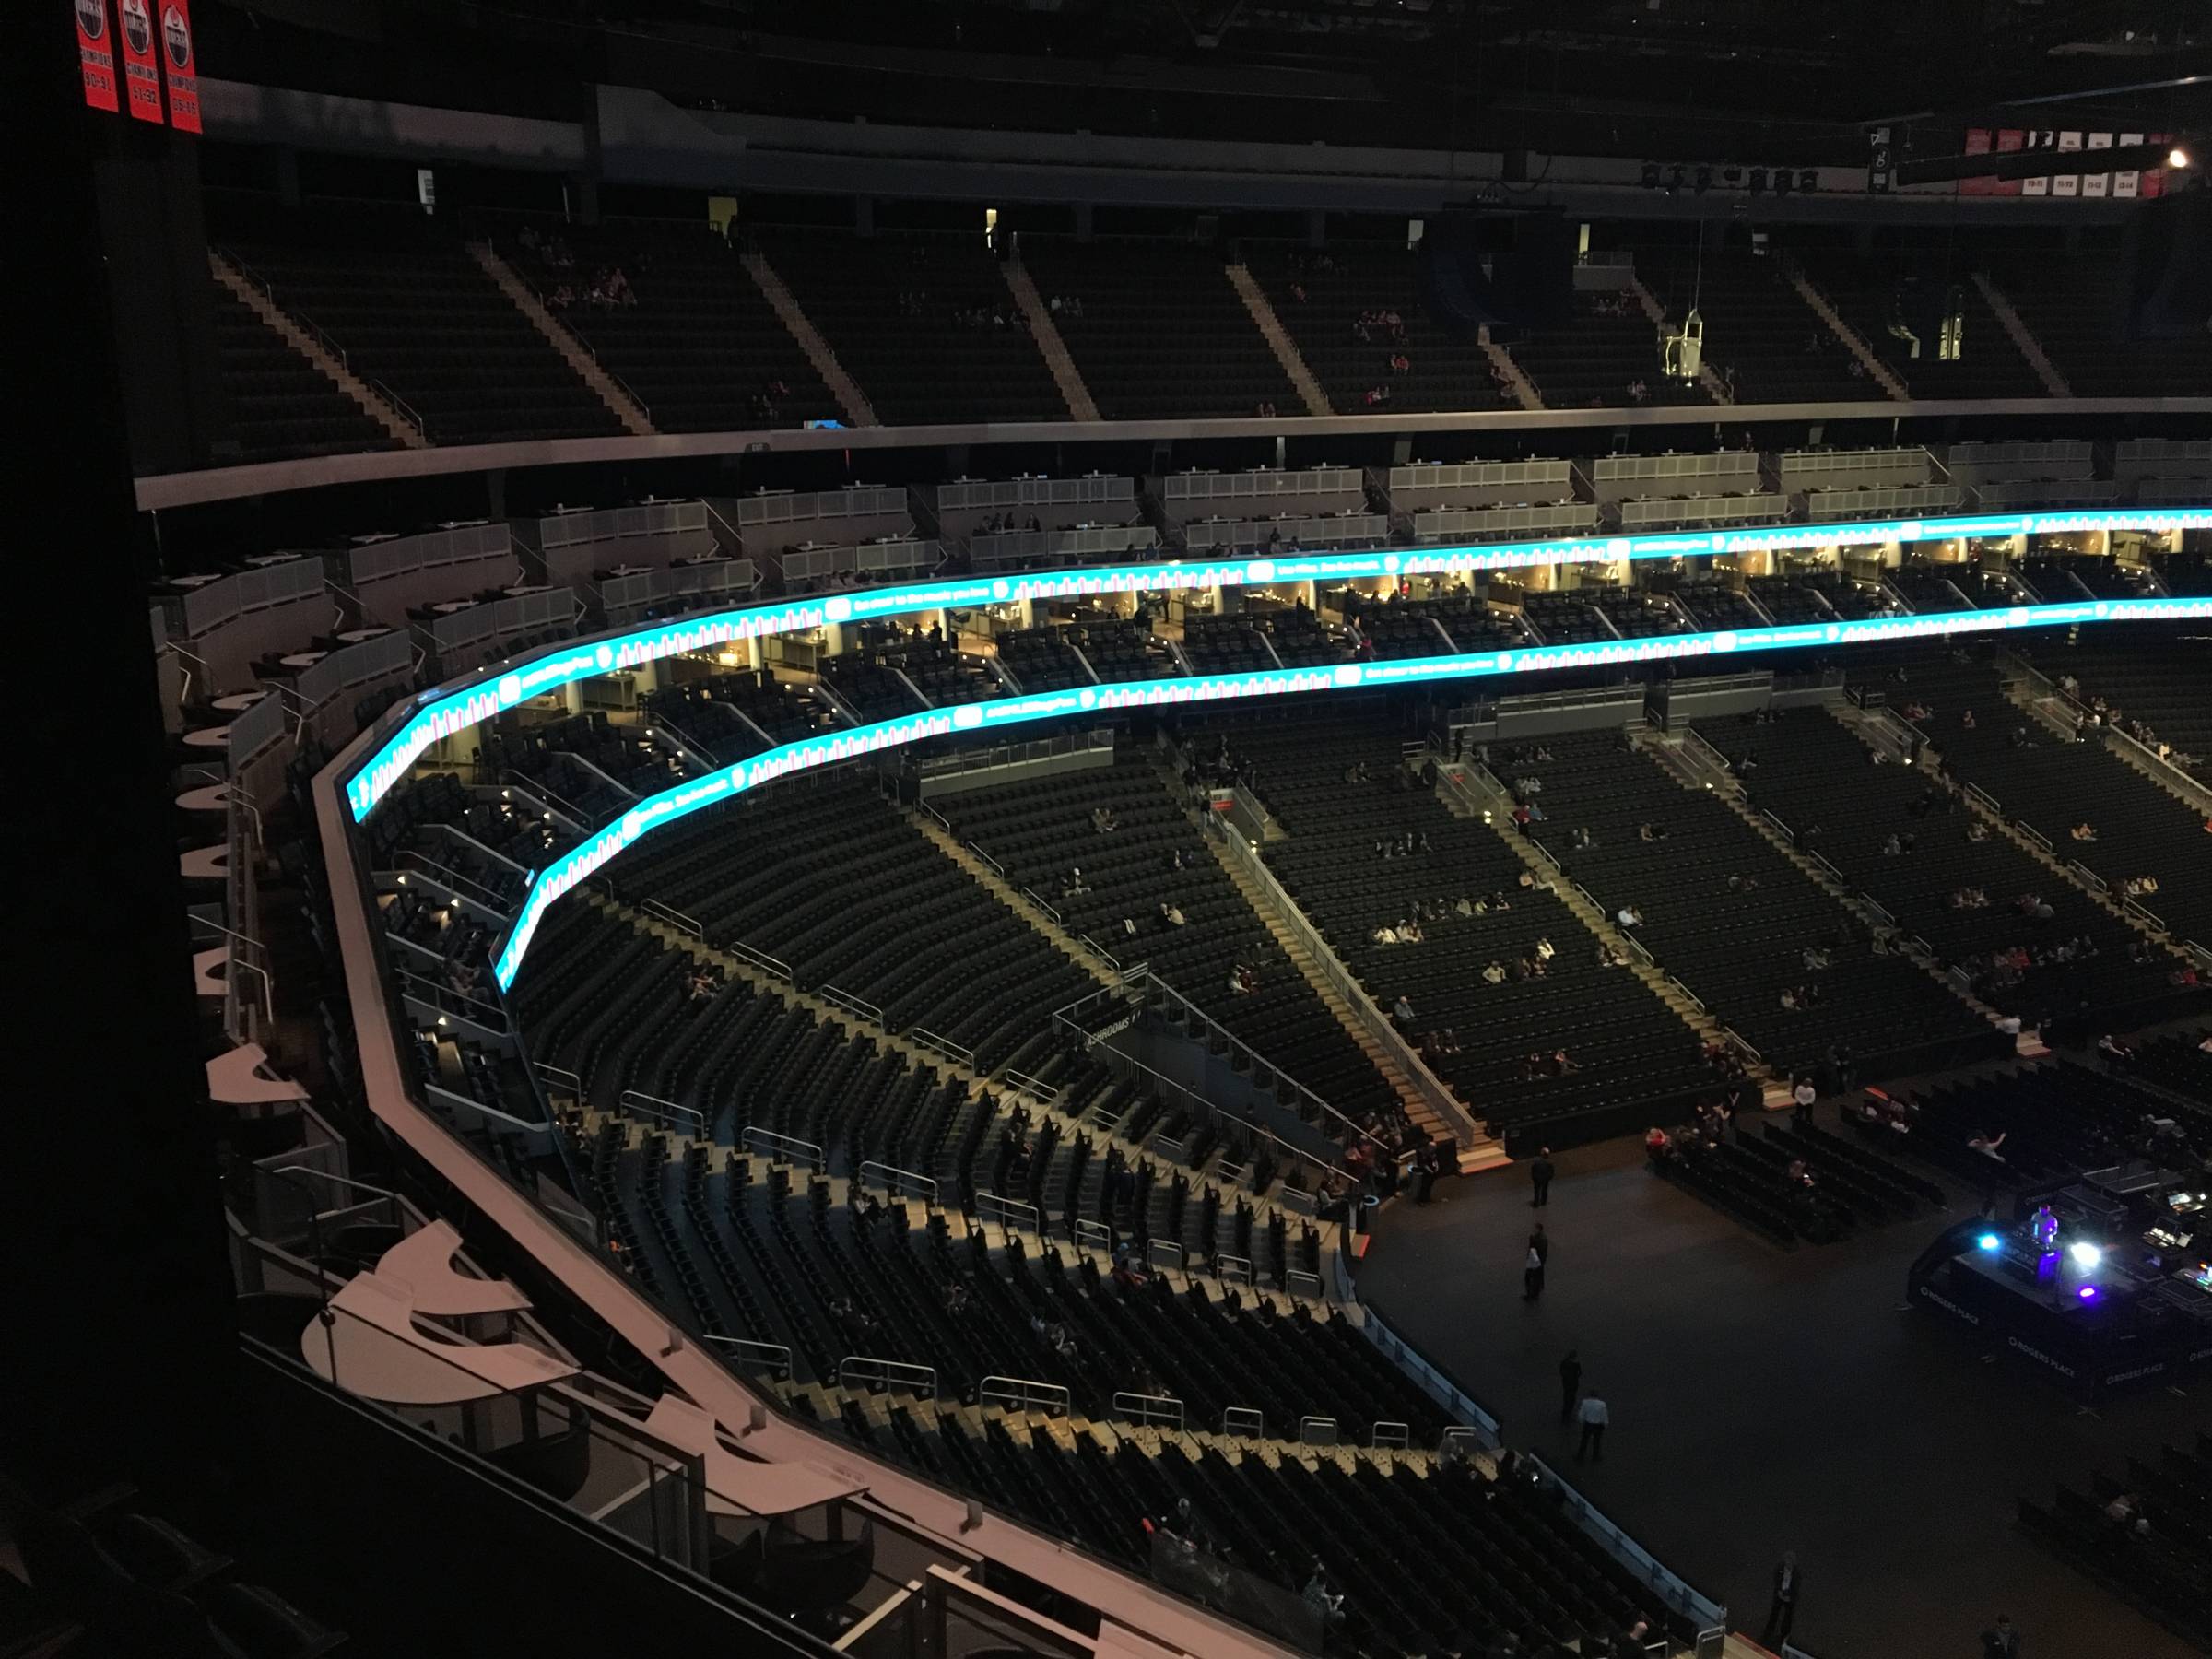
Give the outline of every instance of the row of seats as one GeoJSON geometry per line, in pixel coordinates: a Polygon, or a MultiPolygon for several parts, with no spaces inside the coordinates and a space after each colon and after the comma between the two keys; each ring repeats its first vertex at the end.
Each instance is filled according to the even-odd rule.
{"type": "Polygon", "coordinates": [[[699,815],[633,851],[623,864],[622,888],[698,920],[710,943],[734,942],[782,959],[802,989],[830,986],[876,1005],[894,1031],[918,1026],[971,1051],[986,1072],[1017,1052],[1050,1043],[1053,1013],[1095,988],[1089,977],[941,855],[884,801],[869,779],[847,773],[781,786],[757,808],[748,802],[699,815]]]}
{"type": "Polygon", "coordinates": [[[229,429],[239,460],[246,463],[394,448],[397,441],[358,404],[253,313],[223,283],[211,280],[217,366],[229,408],[229,429]]]}
{"type": "Polygon", "coordinates": [[[842,724],[836,714],[813,696],[809,688],[778,679],[771,669],[726,671],[661,686],[644,695],[643,705],[652,719],[668,724],[688,743],[706,751],[717,764],[727,765],[776,747],[830,731],[842,724]]]}
{"type": "Polygon", "coordinates": [[[1270,302],[1335,411],[1363,413],[1371,391],[1387,386],[1393,410],[1489,410],[1512,406],[1479,343],[1447,331],[1428,311],[1419,258],[1411,249],[1349,246],[1277,255],[1258,266],[1270,302]],[[1396,334],[1375,318],[1394,313],[1399,319],[1396,334]],[[1395,355],[1410,366],[1394,371],[1389,361],[1395,355]]]}
{"type": "Polygon", "coordinates": [[[1454,817],[1401,770],[1401,735],[1378,709],[1353,707],[1337,715],[1261,712],[1214,729],[1249,766],[1254,788],[1288,833],[1265,853],[1292,899],[1383,1008],[1405,997],[1416,1012],[1409,1036],[1451,1030],[1456,1050],[1430,1055],[1430,1066],[1492,1131],[1685,1093],[1709,1079],[1695,1035],[1625,969],[1601,967],[1590,937],[1555,896],[1519,885],[1525,867],[1488,826],[1454,817]],[[1422,924],[1421,943],[1376,945],[1376,931],[1440,903],[1448,913],[1422,924]],[[1537,959],[1544,941],[1555,949],[1541,977],[1485,982],[1484,969],[1537,959]],[[1566,1077],[1529,1071],[1529,1055],[1566,1050],[1577,1069],[1566,1077]],[[1417,839],[1411,855],[1382,857],[1383,847],[1409,834],[1417,839]]]}
{"type": "Polygon", "coordinates": [[[2193,1646],[2212,1649],[2212,1434],[2199,1432],[2194,1448],[2164,1444],[2156,1458],[2130,1458],[2122,1476],[2094,1471],[2087,1493],[2061,1486],[2049,1506],[2022,1498],[2018,1515],[2024,1531],[2086,1574],[2151,1610],[2193,1646]]]}
{"type": "Polygon", "coordinates": [[[990,853],[1013,880],[1038,892],[1058,908],[1069,930],[1101,941],[1126,966],[1139,961],[1330,1106],[1351,1116],[1396,1113],[1395,1094],[1276,944],[1146,759],[1126,754],[1113,767],[958,794],[945,806],[959,832],[990,853]],[[1232,969],[1252,968],[1256,981],[1249,989],[1232,988],[1232,969]],[[1182,926],[1161,926],[1161,906],[1171,906],[1185,918],[1182,926]],[[1114,827],[1101,833],[1092,815],[1104,812],[1114,827]]]}
{"type": "Polygon", "coordinates": [[[621,435],[620,423],[555,348],[461,246],[409,223],[329,218],[296,228],[282,240],[240,240],[237,256],[271,287],[275,302],[290,315],[310,320],[337,344],[352,371],[387,386],[419,415],[430,441],[445,445],[506,439],[621,435]]]}
{"type": "Polygon", "coordinates": [[[741,253],[710,227],[623,222],[589,227],[564,222],[533,227],[500,241],[499,248],[542,295],[557,300],[565,288],[572,298],[555,307],[559,322],[577,334],[645,406],[656,429],[668,431],[731,430],[843,418],[843,412],[741,262],[741,253]],[[594,305],[586,296],[592,285],[619,270],[632,302],[610,306],[594,305]]]}
{"type": "Polygon", "coordinates": [[[990,247],[976,237],[886,233],[868,239],[825,231],[762,230],[758,235],[762,251],[844,368],[862,385],[878,418],[888,424],[1065,420],[1068,410],[990,247]]]}
{"type": "Polygon", "coordinates": [[[1910,679],[1890,690],[1891,702],[1914,701],[1929,711],[1920,724],[1954,778],[1987,790],[2009,816],[2038,830],[2065,859],[2085,865],[2121,894],[2129,883],[2149,878],[2158,885],[2141,901],[2183,938],[2212,939],[2212,888],[2198,878],[2206,843],[2199,814],[2095,743],[2064,741],[2006,703],[1996,669],[1975,656],[1961,661],[1934,653],[1918,653],[1902,660],[1910,679]],[[2075,841],[2070,831],[2086,822],[2096,833],[2095,841],[2075,841]]]}
{"type": "Polygon", "coordinates": [[[1608,913],[1631,906],[1642,918],[1632,930],[1665,970],[1691,987],[1716,1018],[1743,1036],[1776,1068],[1792,1073],[1810,1070],[1840,1045],[1855,1053],[1869,1072],[1915,1066],[1957,1046],[1994,1038],[1983,1020],[1902,958],[1877,951],[1855,920],[1713,793],[1686,790],[1649,755],[1616,736],[1577,735],[1550,740],[1550,760],[1524,760],[1505,770],[1541,787],[1531,798],[1548,821],[1528,827],[1608,913]]]}
{"type": "Polygon", "coordinates": [[[1968,809],[1924,771],[1879,764],[1851,731],[1821,710],[1783,712],[1768,723],[1702,723],[1696,729],[1730,760],[1753,806],[1774,816],[1803,849],[1830,862],[1856,890],[1869,895],[1946,962],[1962,968],[1981,999],[2034,1023],[2085,1008],[2113,1012],[2160,997],[2173,961],[1968,809]],[[2038,895],[2052,913],[2041,918],[2019,901],[2038,895]],[[1957,902],[1971,891],[1987,896],[1987,905],[1957,902]],[[2024,968],[2006,959],[2022,948],[2030,955],[2024,968]]]}

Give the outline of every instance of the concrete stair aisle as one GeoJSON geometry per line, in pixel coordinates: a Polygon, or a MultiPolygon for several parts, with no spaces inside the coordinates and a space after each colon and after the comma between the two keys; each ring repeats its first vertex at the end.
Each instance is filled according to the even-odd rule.
{"type": "Polygon", "coordinates": [[[1060,952],[1080,967],[1103,987],[1111,988],[1120,983],[1111,971],[1081,946],[1065,927],[1023,899],[1016,888],[927,812],[910,809],[903,815],[918,832],[956,865],[1060,952]]]}
{"type": "Polygon", "coordinates": [[[1889,399],[1901,402],[1910,400],[1905,387],[1871,349],[1864,339],[1843,321],[1830,301],[1813,284],[1801,268],[1792,268],[1789,278],[1794,288],[1838,340],[1844,345],[1889,399]]]}
{"type": "Polygon", "coordinates": [[[1010,292],[1021,311],[1073,419],[1094,423],[1101,417],[1062,336],[1048,305],[1041,298],[1031,276],[1018,260],[1006,260],[999,265],[1010,292]]]}
{"type": "MultiPolygon", "coordinates": [[[[1667,325],[1665,311],[1656,299],[1640,280],[1631,274],[1627,288],[1656,330],[1662,330],[1667,325]]],[[[1710,366],[1700,359],[1699,383],[1715,405],[1726,405],[1732,402],[1722,381],[1710,366]]]]}
{"type": "MultiPolygon", "coordinates": [[[[1630,971],[1686,1024],[1708,1042],[1726,1043],[1729,1040],[1724,1029],[1674,981],[1652,962],[1648,962],[1607,914],[1561,876],[1526,838],[1516,832],[1509,818],[1494,814],[1486,822],[1593,936],[1629,959],[1630,971]]],[[[1454,803],[1452,808],[1455,816],[1477,817],[1480,815],[1454,803]]]]}
{"type": "Polygon", "coordinates": [[[2033,370],[2048,393],[2054,397],[2072,397],[2071,386],[2061,375],[2014,306],[1984,272],[1975,271],[1970,278],[1996,316],[2011,340],[2033,370]]]}
{"type": "Polygon", "coordinates": [[[1228,277],[1292,385],[1297,390],[1309,416],[1325,417],[1333,413],[1324,394],[1249,268],[1240,262],[1226,266],[1228,277]]]}
{"type": "MultiPolygon", "coordinates": [[[[1349,1034],[1395,1093],[1408,1118],[1430,1137],[1455,1138],[1453,1130],[1439,1119],[1419,1089],[1385,1046],[1375,1038],[1359,1013],[1347,1003],[1300,938],[1277,913],[1269,897],[1247,871],[1208,836],[1207,850],[1230,877],[1261,923],[1291,960],[1310,987],[1349,1034]]],[[[1457,1163],[1463,1175],[1500,1166],[1510,1161],[1499,1141],[1487,1137],[1459,1147],[1457,1163]]]]}
{"type": "Polygon", "coordinates": [[[323,341],[285,313],[265,291],[217,251],[209,249],[210,273],[262,322],[347,396],[394,440],[408,449],[426,449],[429,444],[422,429],[357,374],[323,341]]]}
{"type": "Polygon", "coordinates": [[[740,262],[839,405],[851,425],[874,427],[881,424],[858,384],[839,362],[828,344],[805,313],[797,300],[761,253],[747,251],[740,262]]]}
{"type": "MultiPolygon", "coordinates": [[[[1194,1170],[1170,1160],[1122,1133],[1125,1118],[1108,1124],[1095,1114],[1082,1118],[1001,1076],[984,1074],[875,1025],[839,1005],[800,990],[738,956],[713,947],[688,932],[647,912],[596,893],[585,893],[584,900],[700,961],[709,963],[726,977],[812,1012],[818,1019],[851,1037],[868,1039],[911,1062],[967,1084],[971,1091],[1022,1100],[1038,1119],[1056,1122],[1064,1139],[1079,1133],[1113,1143],[1133,1165],[1151,1165],[1156,1183],[1164,1186],[1178,1173],[1186,1177],[1194,1201],[1209,1183],[1223,1191],[1222,1214],[1230,1217],[1239,1197],[1253,1206],[1255,1228],[1263,1230],[1278,1207],[1276,1197],[1280,1182],[1259,1194],[1228,1184],[1219,1175],[1224,1154],[1217,1151],[1203,1169],[1194,1170]]],[[[1294,1232],[1312,1218],[1299,1211],[1280,1210],[1294,1232]]],[[[1327,1254],[1337,1245],[1324,1232],[1324,1284],[1327,1254]]]]}
{"type": "Polygon", "coordinates": [[[536,295],[488,241],[470,241],[466,248],[474,261],[529,321],[633,437],[653,435],[656,431],[644,406],[600,364],[595,354],[569,328],[550,312],[536,295]]]}
{"type": "Polygon", "coordinates": [[[1497,376],[1511,391],[1521,409],[1539,412],[1547,406],[1535,386],[1505,347],[1492,339],[1488,324],[1478,329],[1477,341],[1497,376]]]}

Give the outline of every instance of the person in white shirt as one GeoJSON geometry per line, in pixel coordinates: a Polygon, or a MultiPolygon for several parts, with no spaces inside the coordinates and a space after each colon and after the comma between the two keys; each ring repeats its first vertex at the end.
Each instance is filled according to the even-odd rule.
{"type": "Polygon", "coordinates": [[[1556,954],[1556,948],[1547,938],[1540,938],[1535,947],[1536,955],[1545,961],[1550,960],[1556,954]]]}
{"type": "Polygon", "coordinates": [[[1481,971],[1481,978],[1487,982],[1494,985],[1502,982],[1506,977],[1506,971],[1499,962],[1492,961],[1481,971]]]}
{"type": "Polygon", "coordinates": [[[1597,1461],[1603,1461],[1602,1448],[1605,1433],[1609,1422],[1609,1410],[1606,1401],[1594,1394],[1585,1394],[1577,1408],[1580,1434],[1575,1461],[1583,1461],[1586,1455],[1597,1461]]]}
{"type": "Polygon", "coordinates": [[[1639,912],[1631,905],[1624,905],[1617,912],[1616,919],[1618,924],[1625,928],[1634,927],[1641,924],[1643,919],[1639,912]]]}
{"type": "Polygon", "coordinates": [[[1524,1263],[1524,1302],[1532,1303],[1540,1298],[1543,1292],[1545,1275],[1545,1263],[1543,1252],[1532,1241],[1524,1263]]]}
{"type": "Polygon", "coordinates": [[[1794,1120],[1801,1124],[1810,1121],[1818,1096],[1818,1091],[1809,1077],[1800,1077],[1792,1091],[1794,1120]]]}

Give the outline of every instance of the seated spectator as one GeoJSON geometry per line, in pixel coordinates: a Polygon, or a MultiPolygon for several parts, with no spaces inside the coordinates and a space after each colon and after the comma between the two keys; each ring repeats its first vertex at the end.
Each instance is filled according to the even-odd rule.
{"type": "Polygon", "coordinates": [[[1181,927],[1186,924],[1186,918],[1179,907],[1163,900],[1158,908],[1159,925],[1163,931],[1181,927]]]}
{"type": "Polygon", "coordinates": [[[1418,1017],[1406,994],[1400,993],[1393,1003],[1392,1015],[1401,1030],[1409,1030],[1418,1017]]]}
{"type": "Polygon", "coordinates": [[[1984,1132],[1970,1137],[1967,1143],[1969,1148],[1993,1159],[2003,1161],[2000,1150],[2007,1133],[2001,1132],[1992,1138],[1984,1132]]]}
{"type": "Polygon", "coordinates": [[[1625,904],[1616,913],[1616,921],[1622,928],[1631,928],[1642,924],[1643,919],[1639,911],[1631,904],[1625,904]]]}
{"type": "Polygon", "coordinates": [[[2094,842],[2098,838],[2098,832],[2088,821],[2085,820],[2070,828],[2069,835],[2072,840],[2078,842],[2094,842]]]}
{"type": "Polygon", "coordinates": [[[1644,1141],[1648,1157],[1655,1160],[1663,1160],[1672,1156],[1672,1141],[1666,1131],[1661,1127],[1654,1125],[1648,1129],[1644,1141]]]}
{"type": "Polygon", "coordinates": [[[1505,969],[1496,960],[1492,960],[1481,971],[1481,977],[1485,982],[1495,985],[1503,982],[1507,976],[1505,969]]]}
{"type": "Polygon", "coordinates": [[[1646,842],[1659,841],[1667,839],[1668,832],[1665,827],[1649,822],[1645,822],[1639,825],[1638,835],[1640,840],[1646,842]]]}

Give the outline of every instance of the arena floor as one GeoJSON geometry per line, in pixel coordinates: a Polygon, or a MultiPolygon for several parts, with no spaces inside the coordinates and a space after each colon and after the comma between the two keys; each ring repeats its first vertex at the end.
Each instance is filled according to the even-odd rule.
{"type": "Polygon", "coordinates": [[[2044,1553],[2011,1524],[2019,1496],[2048,1498],[2057,1480],[2085,1488],[2089,1470],[2192,1440],[2212,1418],[2202,1382],[2189,1398],[2160,1389],[2083,1413],[2008,1359],[1985,1364],[1971,1337],[1900,1306],[1907,1265],[1942,1223],[1927,1217],[1826,1247],[1781,1251],[1643,1169],[1640,1144],[1620,1141],[1564,1155],[1543,1218],[1554,1242],[1545,1295],[1532,1309],[1521,1301],[1530,1188],[1521,1167],[1451,1183],[1432,1206],[1393,1206],[1357,1271],[1360,1293],[1503,1420],[1510,1443],[1571,1461],[1572,1430],[1559,1425],[1558,1360],[1571,1345],[1582,1352],[1585,1384],[1611,1407],[1605,1463],[1564,1468],[1592,1501],[1698,1589],[1726,1601],[1734,1628],[1759,1636],[1779,1552],[1796,1550],[1805,1583],[1794,1637],[1821,1659],[1968,1659],[1995,1613],[2008,1612],[2038,1659],[2179,1659],[2196,1651],[2044,1553]]]}

